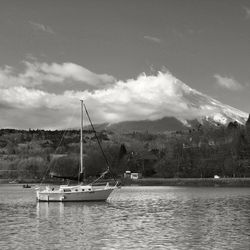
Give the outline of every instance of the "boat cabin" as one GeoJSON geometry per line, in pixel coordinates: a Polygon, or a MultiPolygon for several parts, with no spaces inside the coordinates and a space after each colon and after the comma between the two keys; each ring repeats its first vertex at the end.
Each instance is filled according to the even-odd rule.
{"type": "Polygon", "coordinates": [[[62,192],[88,192],[93,191],[93,190],[92,186],[88,185],[84,186],[66,186],[62,185],[64,186],[60,186],[59,191],[62,192]]]}

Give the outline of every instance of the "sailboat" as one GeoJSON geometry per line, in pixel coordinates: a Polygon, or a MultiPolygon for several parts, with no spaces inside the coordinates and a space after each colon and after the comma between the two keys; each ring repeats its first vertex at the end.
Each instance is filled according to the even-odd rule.
{"type": "MultiPolygon", "coordinates": [[[[36,192],[36,198],[38,202],[64,202],[75,201],[79,202],[90,201],[106,201],[110,195],[113,191],[113,190],[117,188],[117,184],[111,187],[107,181],[106,186],[94,186],[93,184],[97,182],[99,179],[104,177],[109,171],[109,165],[107,160],[101,147],[98,137],[97,136],[97,140],[105,159],[107,164],[107,168],[105,172],[96,180],[90,184],[84,184],[81,182],[76,185],[61,185],[56,189],[46,186],[44,189],[38,188],[36,192]]],[[[79,176],[80,181],[84,180],[85,174],[85,168],[83,168],[83,105],[87,115],[89,119],[91,125],[95,133],[94,128],[85,105],[83,104],[83,100],[79,100],[81,101],[81,119],[80,142],[80,171],[79,176]]]]}

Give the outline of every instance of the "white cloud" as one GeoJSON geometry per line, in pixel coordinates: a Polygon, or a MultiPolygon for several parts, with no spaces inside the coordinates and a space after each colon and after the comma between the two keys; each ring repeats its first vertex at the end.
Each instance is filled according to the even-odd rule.
{"type": "Polygon", "coordinates": [[[94,87],[94,88],[103,87],[114,82],[115,78],[109,75],[105,74],[96,74],[81,66],[70,62],[60,64],[54,63],[50,64],[46,63],[32,62],[24,61],[25,68],[23,73],[16,74],[14,69],[10,66],[6,66],[0,69],[0,88],[8,88],[12,86],[24,86],[28,88],[34,87],[46,83],[52,83],[54,84],[63,83],[67,80],[72,80],[75,84],[80,83],[94,87]]]}
{"type": "MultiPolygon", "coordinates": [[[[59,77],[60,81],[62,80],[60,79],[70,78],[76,81],[83,82],[87,83],[91,85],[97,85],[101,83],[110,83],[115,81],[115,78],[109,75],[105,74],[96,74],[81,66],[73,63],[67,63],[59,64],[55,63],[49,64],[51,65],[44,63],[38,65],[39,70],[46,76],[50,76],[48,77],[48,81],[50,77],[59,77]]],[[[51,81],[55,81],[53,78],[51,81]]]]}
{"type": "Polygon", "coordinates": [[[153,36],[144,36],[144,39],[148,40],[155,43],[160,43],[163,41],[161,39],[153,36]]]}
{"type": "Polygon", "coordinates": [[[216,80],[218,85],[224,88],[226,88],[232,90],[241,90],[243,87],[240,83],[233,78],[228,77],[226,76],[222,76],[218,74],[215,74],[214,76],[216,80]]]}
{"type": "Polygon", "coordinates": [[[246,7],[243,7],[243,8],[245,12],[245,17],[246,19],[250,19],[250,8],[246,7]]]}
{"type": "Polygon", "coordinates": [[[30,21],[29,20],[29,24],[33,27],[33,29],[40,31],[47,32],[45,33],[55,34],[55,33],[50,26],[46,26],[42,24],[36,22],[30,21]]]}

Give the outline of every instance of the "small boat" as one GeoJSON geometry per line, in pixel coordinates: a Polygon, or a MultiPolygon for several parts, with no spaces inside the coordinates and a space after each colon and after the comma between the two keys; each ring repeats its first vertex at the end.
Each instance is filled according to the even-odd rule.
{"type": "Polygon", "coordinates": [[[24,184],[23,187],[24,188],[30,188],[32,187],[28,184],[24,184]]]}
{"type": "Polygon", "coordinates": [[[96,136],[97,141],[100,147],[104,157],[107,164],[107,169],[100,177],[90,184],[83,184],[85,175],[85,168],[83,168],[83,105],[86,113],[93,130],[96,134],[92,123],[85,105],[81,99],[81,120],[80,141],[80,166],[79,181],[77,185],[61,185],[56,189],[48,186],[43,189],[37,188],[36,197],[38,202],[61,202],[76,201],[80,202],[89,201],[106,201],[109,196],[113,190],[117,188],[117,182],[114,186],[110,186],[108,182],[103,186],[93,186],[97,181],[105,176],[109,171],[109,165],[107,160],[102,149],[99,141],[97,135],[96,136]]]}

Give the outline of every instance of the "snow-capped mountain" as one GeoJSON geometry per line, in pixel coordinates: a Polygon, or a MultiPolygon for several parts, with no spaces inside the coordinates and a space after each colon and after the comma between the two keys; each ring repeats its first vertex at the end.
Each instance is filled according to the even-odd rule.
{"type": "Polygon", "coordinates": [[[191,88],[187,85],[168,72],[159,72],[155,75],[149,75],[143,74],[134,79],[130,79],[126,81],[118,81],[115,85],[108,89],[100,90],[89,94],[92,103],[91,107],[99,107],[91,110],[94,115],[94,121],[108,122],[107,129],[125,131],[143,131],[162,132],[172,130],[182,130],[185,128],[191,127],[198,122],[202,124],[215,125],[221,124],[226,125],[231,121],[236,121],[241,124],[245,124],[249,114],[224,104],[216,100],[211,97],[191,88]]]}
{"type": "MultiPolygon", "coordinates": [[[[246,123],[248,117],[247,113],[239,110],[228,105],[222,103],[212,98],[211,97],[191,88],[176,78],[175,81],[172,83],[175,89],[175,95],[177,93],[181,107],[184,107],[183,110],[187,110],[188,116],[183,113],[186,111],[173,113],[172,111],[173,107],[166,105],[163,109],[161,106],[161,113],[165,109],[167,115],[160,119],[146,119],[135,121],[135,120],[109,124],[108,128],[112,130],[123,131],[137,131],[160,132],[170,131],[177,130],[181,130],[192,127],[193,125],[198,123],[203,124],[214,126],[222,125],[226,125],[230,122],[234,122],[235,121],[243,125],[246,123]],[[171,117],[169,114],[172,113],[171,117]]],[[[174,104],[178,107],[178,102],[174,104]]],[[[157,113],[157,109],[155,112],[157,113]]]]}
{"type": "MultiPolygon", "coordinates": [[[[202,124],[204,120],[205,120],[216,123],[226,125],[230,122],[233,121],[237,121],[238,123],[243,125],[247,121],[248,115],[247,113],[220,102],[210,97],[190,88],[190,93],[183,96],[188,106],[197,108],[197,110],[207,110],[207,114],[204,113],[204,114],[199,117],[201,118],[197,118],[202,124]]],[[[184,123],[186,122],[189,123],[185,120],[184,123]]]]}

